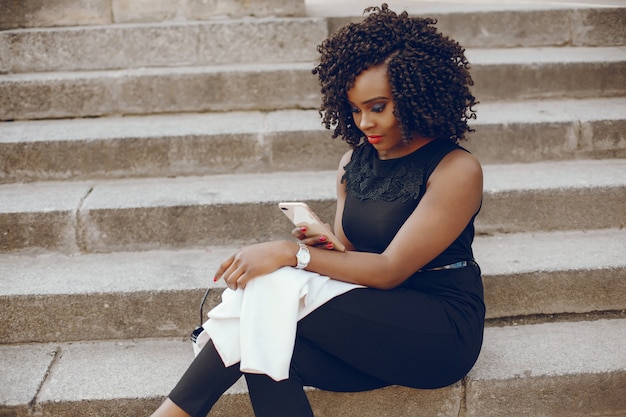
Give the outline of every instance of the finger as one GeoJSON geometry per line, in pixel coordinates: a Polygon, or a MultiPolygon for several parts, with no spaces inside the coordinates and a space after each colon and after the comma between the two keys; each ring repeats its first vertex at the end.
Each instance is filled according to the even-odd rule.
{"type": "Polygon", "coordinates": [[[308,230],[306,226],[301,226],[303,227],[298,227],[294,228],[291,232],[292,236],[300,240],[304,239],[308,230]]]}
{"type": "Polygon", "coordinates": [[[302,239],[302,242],[309,246],[322,247],[326,246],[329,242],[328,237],[324,235],[315,235],[317,236],[312,236],[302,239]]]}
{"type": "Polygon", "coordinates": [[[231,280],[233,279],[227,278],[229,279],[225,279],[225,282],[228,288],[234,291],[238,288],[237,287],[236,281],[231,280]]]}
{"type": "Polygon", "coordinates": [[[237,257],[237,254],[234,254],[220,265],[219,275],[215,275],[218,280],[221,278],[225,281],[230,277],[237,268],[239,264],[237,257]]]}
{"type": "Polygon", "coordinates": [[[335,248],[334,244],[330,243],[325,243],[327,244],[321,244],[313,246],[316,248],[327,250],[334,250],[335,248]]]}
{"type": "Polygon", "coordinates": [[[224,273],[225,281],[228,287],[233,290],[236,290],[238,286],[237,284],[237,280],[241,275],[244,272],[238,268],[230,268],[224,273]]]}
{"type": "Polygon", "coordinates": [[[249,280],[246,273],[243,273],[236,281],[237,288],[245,289],[246,285],[249,280]]]}
{"type": "Polygon", "coordinates": [[[227,269],[233,264],[235,257],[235,255],[231,255],[227,260],[221,263],[216,272],[214,276],[214,282],[220,281],[218,280],[223,277],[227,269]]]}
{"type": "Polygon", "coordinates": [[[239,270],[236,270],[226,276],[225,280],[226,284],[230,289],[234,291],[238,288],[238,282],[237,282],[241,274],[239,270]]]}
{"type": "Polygon", "coordinates": [[[335,245],[331,242],[327,242],[323,243],[318,243],[312,246],[323,249],[328,250],[333,250],[335,249],[335,245]]]}

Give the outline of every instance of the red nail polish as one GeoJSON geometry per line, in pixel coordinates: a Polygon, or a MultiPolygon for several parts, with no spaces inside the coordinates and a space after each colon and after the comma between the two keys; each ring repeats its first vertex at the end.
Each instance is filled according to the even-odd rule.
{"type": "Polygon", "coordinates": [[[307,229],[307,228],[303,226],[303,227],[300,228],[300,230],[302,233],[306,233],[307,229]]]}
{"type": "Polygon", "coordinates": [[[332,242],[330,244],[329,242],[326,246],[327,249],[333,249],[334,246],[332,242]]]}
{"type": "Polygon", "coordinates": [[[320,236],[319,239],[320,242],[326,242],[327,240],[326,236],[320,236]]]}
{"type": "Polygon", "coordinates": [[[215,281],[213,282],[217,282],[219,280],[219,276],[215,275],[213,280],[215,281]]]}

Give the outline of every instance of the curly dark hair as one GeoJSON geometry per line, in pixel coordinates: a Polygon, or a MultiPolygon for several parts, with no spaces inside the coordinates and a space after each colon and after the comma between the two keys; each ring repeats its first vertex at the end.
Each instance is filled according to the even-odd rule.
{"type": "Polygon", "coordinates": [[[465,50],[459,43],[442,34],[434,27],[436,20],[429,18],[410,17],[405,10],[399,15],[389,9],[386,3],[381,6],[364,9],[369,15],[359,23],[351,23],[341,28],[317,47],[321,56],[319,64],[313,69],[313,73],[318,75],[321,87],[322,99],[320,110],[323,125],[328,129],[336,125],[332,138],[340,137],[354,148],[361,142],[363,134],[354,123],[351,108],[347,100],[347,92],[353,85],[355,79],[363,70],[386,63],[395,108],[394,114],[399,122],[404,140],[409,141],[415,133],[434,139],[448,139],[456,143],[472,130],[468,125],[468,120],[477,118],[473,106],[478,103],[468,88],[474,84],[469,72],[469,63],[464,55],[465,50]]]}

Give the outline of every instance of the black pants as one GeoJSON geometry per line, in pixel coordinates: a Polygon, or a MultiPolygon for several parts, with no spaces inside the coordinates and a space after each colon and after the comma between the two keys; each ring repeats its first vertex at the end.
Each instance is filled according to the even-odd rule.
{"type": "MultiPolygon", "coordinates": [[[[342,392],[364,391],[391,385],[400,385],[418,388],[437,388],[449,385],[461,379],[473,366],[481,348],[485,314],[479,266],[473,264],[460,270],[428,272],[398,288],[386,291],[366,288],[353,290],[335,298],[317,309],[299,322],[289,379],[277,382],[265,375],[245,374],[253,407],[257,417],[284,417],[314,416],[302,387],[311,386],[326,390],[342,392]]],[[[170,399],[194,417],[205,416],[224,391],[240,378],[239,364],[225,368],[213,345],[209,342],[196,358],[170,395],[170,399]]]]}

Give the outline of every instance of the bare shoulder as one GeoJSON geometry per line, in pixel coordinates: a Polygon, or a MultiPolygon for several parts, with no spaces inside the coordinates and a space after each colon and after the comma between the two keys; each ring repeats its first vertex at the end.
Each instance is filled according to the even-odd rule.
{"type": "Polygon", "coordinates": [[[340,162],[339,166],[340,170],[343,170],[346,164],[350,161],[353,152],[352,148],[345,153],[344,154],[341,159],[340,162]]]}
{"type": "Polygon", "coordinates": [[[345,172],[345,166],[350,162],[353,151],[354,150],[348,150],[341,158],[339,163],[338,170],[338,175],[342,177],[345,172]]]}
{"type": "Polygon", "coordinates": [[[341,157],[338,168],[337,173],[337,186],[341,189],[343,190],[344,188],[342,179],[345,173],[345,166],[350,162],[351,156],[353,152],[352,150],[349,150],[341,157]]]}
{"type": "Polygon", "coordinates": [[[435,192],[439,195],[447,195],[451,193],[456,196],[477,201],[482,198],[483,188],[483,173],[481,165],[477,158],[468,152],[459,149],[451,152],[443,158],[429,178],[426,189],[435,192]]]}
{"type": "Polygon", "coordinates": [[[468,180],[479,180],[482,184],[482,168],[480,163],[476,157],[470,153],[460,149],[451,152],[443,158],[433,173],[433,175],[445,177],[462,177],[468,180]]]}

